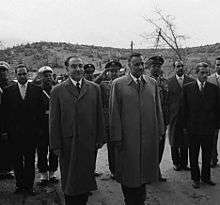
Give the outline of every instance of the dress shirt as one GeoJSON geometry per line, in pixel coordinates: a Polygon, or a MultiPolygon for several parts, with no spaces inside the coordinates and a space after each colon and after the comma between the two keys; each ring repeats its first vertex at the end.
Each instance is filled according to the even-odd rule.
{"type": "Polygon", "coordinates": [[[203,91],[201,90],[205,87],[205,83],[207,82],[203,82],[203,85],[197,78],[197,83],[200,91],[203,91]]]}
{"type": "Polygon", "coordinates": [[[18,82],[18,85],[19,89],[22,99],[26,98],[25,97],[28,83],[27,81],[24,85],[23,83],[23,85],[18,82]]]}
{"type": "Polygon", "coordinates": [[[141,82],[141,77],[138,78],[134,77],[130,72],[130,75],[136,84],[139,83],[136,81],[140,80],[138,81],[141,82]]]}
{"type": "Polygon", "coordinates": [[[79,86],[81,89],[82,85],[82,77],[79,82],[78,80],[78,82],[74,80],[71,78],[70,77],[71,82],[77,87],[77,83],[79,83],[79,86]]]}
{"type": "Polygon", "coordinates": [[[184,75],[180,76],[176,75],[176,78],[180,86],[183,87],[184,75]]]}

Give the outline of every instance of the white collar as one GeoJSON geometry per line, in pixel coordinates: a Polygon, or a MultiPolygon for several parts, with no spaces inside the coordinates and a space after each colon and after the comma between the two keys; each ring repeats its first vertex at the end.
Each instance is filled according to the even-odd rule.
{"type": "Polygon", "coordinates": [[[180,76],[179,77],[176,73],[176,79],[179,80],[179,79],[184,80],[184,75],[180,76]]]}
{"type": "Polygon", "coordinates": [[[215,76],[216,74],[216,78],[220,79],[220,76],[216,71],[215,76]]]}
{"type": "Polygon", "coordinates": [[[76,86],[77,83],[79,83],[79,87],[81,88],[82,84],[82,77],[79,82],[78,80],[78,82],[74,80],[70,77],[71,82],[76,86]]]}
{"type": "MultiPolygon", "coordinates": [[[[197,77],[197,80],[196,80],[199,87],[200,90],[202,86],[202,84],[198,79],[197,77]]],[[[205,80],[203,83],[203,88],[205,86],[206,82],[205,80]]]]}
{"type": "Polygon", "coordinates": [[[136,84],[138,79],[140,82],[141,80],[141,76],[138,78],[135,77],[130,73],[131,78],[133,79],[136,84]]]}
{"type": "Polygon", "coordinates": [[[25,88],[23,87],[27,88],[28,81],[24,84],[23,85],[18,82],[19,89],[20,88],[25,88]]]}

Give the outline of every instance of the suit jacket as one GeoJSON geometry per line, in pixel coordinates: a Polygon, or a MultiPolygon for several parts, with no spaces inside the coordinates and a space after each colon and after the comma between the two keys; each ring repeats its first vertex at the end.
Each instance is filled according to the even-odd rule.
{"type": "Polygon", "coordinates": [[[215,85],[219,88],[220,88],[220,80],[217,79],[216,74],[216,73],[211,74],[213,75],[208,76],[208,77],[207,81],[215,85]]]}
{"type": "MultiPolygon", "coordinates": [[[[171,146],[178,146],[176,147],[187,145],[188,141],[186,137],[183,133],[183,129],[182,122],[183,118],[182,107],[182,89],[177,80],[176,76],[174,76],[169,79],[168,80],[168,125],[169,123],[168,129],[168,133],[169,141],[171,146]]],[[[184,75],[183,86],[193,81],[195,80],[186,75],[184,75]]]]}
{"type": "Polygon", "coordinates": [[[185,86],[183,90],[183,104],[184,118],[183,123],[187,129],[191,136],[192,135],[212,135],[215,129],[219,127],[219,120],[220,116],[219,111],[219,101],[218,90],[217,86],[213,85],[212,83],[206,82],[204,89],[202,92],[199,89],[197,82],[196,81],[192,83],[185,86]]]}
{"type": "Polygon", "coordinates": [[[137,85],[129,74],[113,80],[110,97],[110,141],[114,142],[118,141],[122,143],[122,150],[115,148],[115,176],[117,181],[128,187],[137,187],[143,184],[154,181],[158,179],[158,152],[159,139],[164,133],[164,125],[159,92],[156,81],[150,77],[144,76],[141,82],[140,92],[137,85]]]}
{"type": "Polygon", "coordinates": [[[2,98],[2,104],[4,119],[3,127],[3,131],[8,133],[11,141],[17,145],[26,146],[32,145],[36,144],[39,132],[42,126],[42,119],[44,111],[44,107],[42,102],[43,98],[43,93],[41,88],[31,83],[28,83],[26,93],[24,100],[22,98],[20,94],[19,88],[17,83],[13,85],[6,88],[3,93],[2,98]]]}
{"type": "Polygon", "coordinates": [[[50,144],[52,149],[59,149],[61,153],[59,158],[60,162],[61,178],[62,188],[65,194],[70,195],[75,195],[84,193],[93,190],[97,188],[94,176],[96,143],[103,143],[104,131],[103,110],[99,85],[87,80],[83,79],[81,91],[79,92],[69,78],[67,80],[53,88],[51,92],[50,105],[50,115],[49,119],[50,129],[50,144]]]}

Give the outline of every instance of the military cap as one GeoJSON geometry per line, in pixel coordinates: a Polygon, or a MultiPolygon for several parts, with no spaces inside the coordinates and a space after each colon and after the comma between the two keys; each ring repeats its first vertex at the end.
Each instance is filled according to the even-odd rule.
{"type": "Polygon", "coordinates": [[[89,74],[93,74],[95,70],[95,66],[92,64],[86,64],[85,63],[84,68],[85,73],[89,74]]]}
{"type": "Polygon", "coordinates": [[[3,70],[9,70],[10,68],[9,64],[8,63],[4,61],[0,61],[0,69],[3,70]]]}
{"type": "Polygon", "coordinates": [[[113,67],[115,69],[116,67],[119,71],[122,67],[122,64],[118,61],[113,61],[115,60],[109,62],[105,65],[105,69],[107,69],[113,67]]]}
{"type": "Polygon", "coordinates": [[[153,56],[149,58],[148,61],[151,61],[153,65],[163,65],[164,61],[163,57],[161,56],[153,56]]]}
{"type": "Polygon", "coordinates": [[[53,73],[53,71],[51,67],[48,66],[45,66],[41,67],[38,71],[38,73],[42,73],[49,72],[53,73]]]}

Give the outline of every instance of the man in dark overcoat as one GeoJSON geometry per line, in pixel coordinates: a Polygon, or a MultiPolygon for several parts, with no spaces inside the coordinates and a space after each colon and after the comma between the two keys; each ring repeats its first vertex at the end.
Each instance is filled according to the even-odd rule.
{"type": "Polygon", "coordinates": [[[82,59],[76,56],[71,56],[66,59],[65,63],[69,78],[65,81],[53,88],[51,92],[50,111],[50,117],[49,121],[50,127],[50,142],[51,148],[59,157],[61,176],[62,189],[64,193],[66,205],[70,205],[74,204],[81,205],[85,205],[88,200],[89,192],[97,189],[97,187],[94,175],[95,161],[95,150],[103,145],[104,129],[103,110],[100,89],[98,85],[83,78],[83,63],[82,59]]]}
{"type": "Polygon", "coordinates": [[[185,74],[186,71],[184,65],[182,61],[176,61],[174,64],[175,75],[169,79],[168,80],[168,125],[169,123],[168,130],[168,134],[169,140],[171,147],[171,155],[173,163],[173,167],[175,171],[185,170],[189,170],[188,163],[188,138],[186,134],[185,132],[184,134],[182,119],[183,121],[182,106],[182,90],[184,85],[193,81],[193,79],[185,74]]]}

